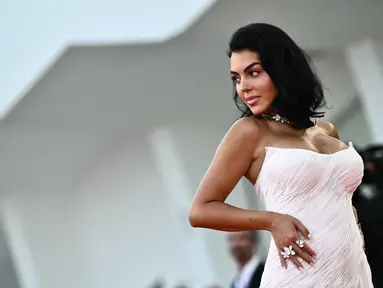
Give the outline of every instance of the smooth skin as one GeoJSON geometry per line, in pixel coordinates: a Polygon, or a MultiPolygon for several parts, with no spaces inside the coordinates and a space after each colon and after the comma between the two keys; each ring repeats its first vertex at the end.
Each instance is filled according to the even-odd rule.
{"type": "MultiPolygon", "coordinates": [[[[265,230],[271,231],[275,244],[279,250],[292,245],[296,255],[289,258],[299,269],[304,269],[300,261],[305,261],[311,265],[315,262],[316,254],[306,243],[302,249],[294,243],[300,238],[299,231],[306,239],[310,239],[310,232],[299,220],[289,215],[266,211],[256,211],[238,208],[224,202],[242,177],[247,178],[254,186],[265,158],[265,147],[294,148],[304,149],[324,154],[331,154],[348,148],[339,138],[337,131],[331,123],[319,120],[313,128],[299,130],[288,124],[260,118],[251,117],[238,120],[227,133],[220,144],[211,163],[198,188],[192,203],[189,214],[190,224],[194,227],[207,228],[224,231],[265,230]]],[[[275,115],[277,111],[272,111],[272,104],[277,96],[277,90],[273,82],[262,66],[259,54],[252,51],[245,50],[240,52],[233,53],[231,57],[231,73],[238,95],[248,106],[255,115],[265,114],[275,115]]],[[[281,265],[286,269],[287,263],[280,254],[281,265]]],[[[354,208],[354,214],[357,222],[357,214],[354,208]]]]}

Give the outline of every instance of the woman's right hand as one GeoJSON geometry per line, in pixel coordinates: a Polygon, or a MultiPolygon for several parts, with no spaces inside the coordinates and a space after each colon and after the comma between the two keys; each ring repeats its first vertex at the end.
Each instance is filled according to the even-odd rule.
{"type": "Polygon", "coordinates": [[[270,232],[271,232],[275,243],[279,252],[282,267],[287,268],[286,260],[291,260],[295,264],[298,269],[303,270],[303,267],[301,261],[305,261],[311,265],[314,264],[316,256],[315,252],[307,245],[300,235],[303,235],[305,239],[310,239],[310,235],[308,229],[296,218],[286,214],[275,214],[271,222],[270,232]]]}

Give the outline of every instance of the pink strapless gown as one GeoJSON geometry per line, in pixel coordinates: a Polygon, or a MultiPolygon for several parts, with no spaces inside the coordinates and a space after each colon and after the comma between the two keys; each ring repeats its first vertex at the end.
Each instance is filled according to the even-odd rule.
{"type": "Polygon", "coordinates": [[[264,163],[255,186],[255,190],[261,197],[267,210],[291,215],[299,219],[310,231],[312,239],[306,241],[318,255],[315,267],[303,262],[305,272],[299,271],[291,261],[287,260],[288,267],[285,271],[281,266],[277,249],[272,239],[260,288],[326,288],[373,288],[370,268],[362,247],[362,240],[353,214],[351,198],[354,191],[361,182],[364,169],[362,159],[350,143],[349,148],[333,154],[321,154],[311,151],[300,149],[279,148],[267,147],[264,163]]]}

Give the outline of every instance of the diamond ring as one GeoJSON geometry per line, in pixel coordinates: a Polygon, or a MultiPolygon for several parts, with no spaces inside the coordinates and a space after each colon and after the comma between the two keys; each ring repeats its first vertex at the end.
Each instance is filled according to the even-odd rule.
{"type": "Polygon", "coordinates": [[[296,243],[299,248],[303,248],[304,246],[304,242],[301,238],[300,240],[297,240],[296,243]]]}
{"type": "Polygon", "coordinates": [[[288,246],[290,247],[284,247],[282,253],[281,251],[281,255],[282,255],[284,259],[288,259],[290,256],[294,256],[296,254],[294,250],[292,249],[292,245],[288,246]]]}

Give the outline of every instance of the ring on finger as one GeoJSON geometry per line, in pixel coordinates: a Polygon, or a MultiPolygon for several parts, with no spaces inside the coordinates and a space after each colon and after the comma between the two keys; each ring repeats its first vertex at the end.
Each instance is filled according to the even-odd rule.
{"type": "Polygon", "coordinates": [[[304,240],[300,239],[295,241],[297,242],[296,243],[299,248],[303,248],[305,243],[304,240]]]}
{"type": "Polygon", "coordinates": [[[282,255],[284,259],[288,259],[290,256],[294,256],[296,254],[292,247],[292,245],[288,246],[290,247],[284,247],[282,252],[281,250],[281,255],[282,255]]]}

